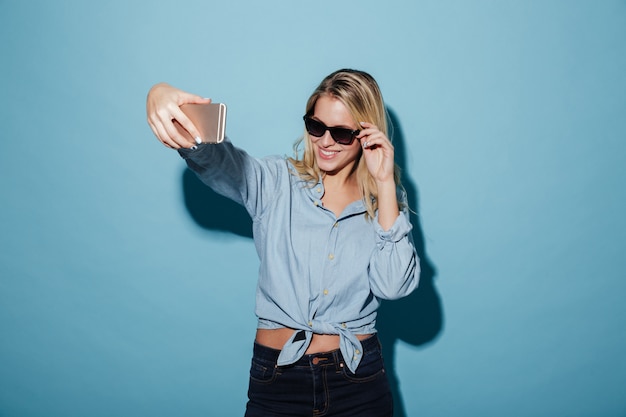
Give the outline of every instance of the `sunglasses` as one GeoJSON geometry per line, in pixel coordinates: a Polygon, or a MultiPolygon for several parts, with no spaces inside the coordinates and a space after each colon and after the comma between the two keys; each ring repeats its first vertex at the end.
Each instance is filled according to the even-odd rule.
{"type": "Polygon", "coordinates": [[[315,137],[322,137],[326,131],[330,132],[331,136],[336,143],[343,145],[350,145],[361,131],[338,127],[328,127],[320,121],[315,120],[308,116],[304,116],[304,120],[306,129],[309,134],[315,137]]]}

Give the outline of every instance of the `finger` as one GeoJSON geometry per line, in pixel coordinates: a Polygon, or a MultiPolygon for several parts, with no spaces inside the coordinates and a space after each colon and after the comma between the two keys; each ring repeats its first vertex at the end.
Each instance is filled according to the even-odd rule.
{"type": "Polygon", "coordinates": [[[367,135],[379,130],[377,126],[371,123],[365,122],[360,122],[359,125],[360,125],[362,129],[360,131],[359,136],[363,135],[367,135]]]}
{"type": "MultiPolygon", "coordinates": [[[[178,107],[172,111],[172,119],[175,119],[189,134],[195,141],[202,140],[200,133],[198,129],[182,110],[178,107]]],[[[180,134],[176,129],[176,135],[182,137],[180,134]]]]}
{"type": "Polygon", "coordinates": [[[156,138],[160,141],[161,141],[159,137],[158,138],[158,133],[157,129],[155,125],[150,118],[148,118],[148,122],[149,126],[156,138]]]}
{"type": "Polygon", "coordinates": [[[191,134],[193,138],[200,137],[199,132],[195,125],[190,121],[184,113],[180,110],[180,106],[187,104],[209,104],[213,101],[209,98],[204,98],[200,96],[190,93],[182,92],[179,96],[177,100],[178,108],[172,110],[172,115],[181,125],[186,130],[191,134]]]}
{"type": "Polygon", "coordinates": [[[362,146],[365,148],[372,148],[380,146],[384,146],[387,147],[390,143],[384,134],[379,131],[377,131],[372,134],[366,135],[361,142],[362,146]]]}
{"type": "Polygon", "coordinates": [[[157,140],[167,147],[172,148],[170,144],[170,140],[162,125],[159,121],[154,122],[148,118],[148,122],[151,129],[157,140]]]}
{"type": "Polygon", "coordinates": [[[160,121],[155,124],[155,129],[157,133],[156,136],[166,147],[174,149],[179,149],[181,146],[172,138],[171,138],[164,125],[160,121]]]}
{"type": "Polygon", "coordinates": [[[173,144],[172,146],[176,148],[190,148],[197,145],[197,141],[186,135],[181,134],[180,129],[182,130],[182,128],[177,126],[173,120],[163,125],[164,130],[167,132],[167,136],[169,139],[168,143],[173,144]]]}
{"type": "Polygon", "coordinates": [[[192,138],[200,137],[197,130],[193,124],[177,105],[161,111],[158,118],[161,127],[160,134],[160,138],[171,144],[172,142],[181,147],[190,147],[196,144],[192,138]],[[174,119],[192,136],[188,137],[180,132],[175,124],[174,119]],[[184,128],[186,124],[188,128],[184,128]],[[191,128],[192,132],[188,132],[191,128]]]}
{"type": "Polygon", "coordinates": [[[385,135],[376,128],[369,128],[367,129],[361,130],[361,132],[355,137],[361,141],[365,140],[366,141],[370,141],[380,135],[384,136],[385,135]]]}
{"type": "Polygon", "coordinates": [[[160,118],[152,115],[148,119],[149,125],[154,134],[159,141],[166,146],[171,148],[176,145],[175,141],[171,137],[164,125],[164,124],[160,118]]]}

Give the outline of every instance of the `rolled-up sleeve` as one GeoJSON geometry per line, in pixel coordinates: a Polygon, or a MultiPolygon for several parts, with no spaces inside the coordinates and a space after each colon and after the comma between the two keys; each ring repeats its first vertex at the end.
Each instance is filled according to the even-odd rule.
{"type": "Polygon", "coordinates": [[[390,229],[385,232],[375,219],[376,246],[370,262],[369,273],[371,287],[373,294],[379,298],[393,300],[409,295],[418,286],[420,270],[418,256],[416,252],[411,233],[412,229],[407,210],[403,210],[399,215],[390,229]]]}

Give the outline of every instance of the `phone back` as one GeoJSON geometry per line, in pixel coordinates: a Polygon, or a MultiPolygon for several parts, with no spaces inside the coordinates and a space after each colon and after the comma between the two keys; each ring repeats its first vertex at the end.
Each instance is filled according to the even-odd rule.
{"type": "MultiPolygon", "coordinates": [[[[226,112],[226,105],[222,103],[211,103],[207,104],[183,104],[180,108],[194,124],[199,131],[201,136],[202,142],[207,143],[219,143],[223,141],[225,132],[226,112]]],[[[175,119],[174,123],[180,134],[191,140],[193,143],[194,139],[175,119]]]]}

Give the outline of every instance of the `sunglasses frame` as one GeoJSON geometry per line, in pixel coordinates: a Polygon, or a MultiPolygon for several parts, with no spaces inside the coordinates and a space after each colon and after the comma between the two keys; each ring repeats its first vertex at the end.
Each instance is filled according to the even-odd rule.
{"type": "Polygon", "coordinates": [[[312,118],[306,114],[303,118],[307,132],[311,135],[318,138],[323,136],[327,130],[330,132],[331,136],[336,143],[347,146],[352,144],[361,130],[352,130],[347,128],[335,127],[329,127],[320,121],[312,118]],[[312,133],[309,129],[308,122],[318,123],[320,126],[324,128],[322,134],[318,136],[312,133]],[[339,132],[346,132],[350,134],[350,138],[348,142],[341,141],[336,138],[335,134],[339,132]]]}

